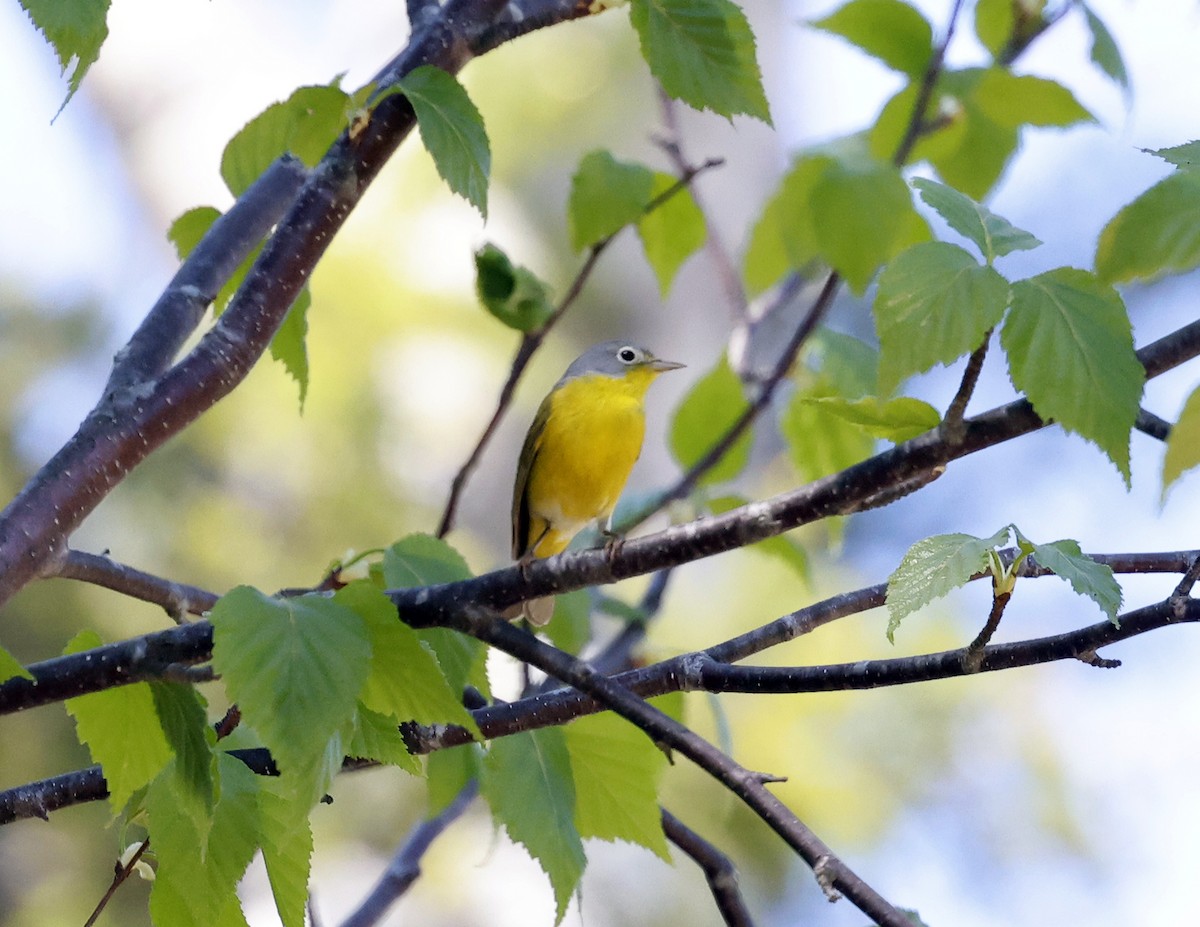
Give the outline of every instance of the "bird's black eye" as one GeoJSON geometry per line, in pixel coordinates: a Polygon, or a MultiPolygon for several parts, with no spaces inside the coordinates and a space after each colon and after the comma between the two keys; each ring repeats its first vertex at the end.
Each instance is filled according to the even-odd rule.
{"type": "Polygon", "coordinates": [[[617,357],[622,363],[631,364],[637,360],[638,356],[638,352],[632,347],[626,346],[621,348],[617,352],[617,357]]]}

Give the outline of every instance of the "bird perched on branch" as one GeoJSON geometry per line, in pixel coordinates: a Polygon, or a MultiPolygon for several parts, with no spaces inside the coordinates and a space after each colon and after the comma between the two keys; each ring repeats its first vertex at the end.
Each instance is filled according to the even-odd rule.
{"type": "MultiPolygon", "coordinates": [[[[662,373],[685,365],[660,359],[646,348],[616,340],[593,345],[573,362],[542,402],[527,433],[518,463],[512,506],[512,552],[519,565],[528,564],[532,559],[548,557],[564,550],[579,531],[596,520],[604,520],[606,533],[619,496],[641,451],[644,434],[644,398],[649,385],[662,373]]],[[[554,597],[550,596],[525,602],[506,613],[509,618],[524,616],[534,625],[545,625],[553,615],[554,597]]]]}

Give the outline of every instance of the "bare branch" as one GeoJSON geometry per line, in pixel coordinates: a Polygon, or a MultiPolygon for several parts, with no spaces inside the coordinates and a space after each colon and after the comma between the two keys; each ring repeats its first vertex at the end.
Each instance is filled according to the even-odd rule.
{"type": "Polygon", "coordinates": [[[703,872],[718,909],[727,927],[753,927],[754,923],[740,890],[737,871],[731,860],[715,846],[689,828],[665,808],[662,811],[662,825],[668,839],[693,860],[703,872]]]}
{"type": "Polygon", "coordinates": [[[478,781],[473,779],[463,788],[449,805],[439,813],[417,825],[398,850],[371,892],[358,908],[344,921],[342,927],[371,927],[381,921],[392,904],[405,894],[421,873],[421,861],[435,839],[465,812],[478,794],[478,781]]]}
{"type": "Polygon", "coordinates": [[[162,578],[114,561],[106,555],[97,555],[70,549],[49,575],[91,583],[161,607],[179,624],[186,614],[200,615],[210,610],[219,597],[206,590],[162,578]]]}

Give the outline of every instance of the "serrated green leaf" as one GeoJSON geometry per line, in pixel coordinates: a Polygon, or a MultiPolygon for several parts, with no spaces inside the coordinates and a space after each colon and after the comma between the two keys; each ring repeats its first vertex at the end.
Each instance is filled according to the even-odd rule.
{"type": "Polygon", "coordinates": [[[823,327],[810,339],[805,358],[807,362],[815,362],[821,375],[842,398],[854,399],[877,393],[879,354],[877,349],[858,338],[823,327]]]}
{"type": "Polygon", "coordinates": [[[448,72],[430,65],[423,65],[413,70],[396,82],[396,87],[407,97],[415,112],[422,141],[433,159],[438,172],[453,192],[465,198],[486,218],[488,189],[491,161],[489,142],[482,117],[462,85],[448,72]]]}
{"type": "Polygon", "coordinates": [[[1015,30],[1015,19],[1014,14],[1015,0],[980,0],[976,3],[974,24],[976,36],[994,58],[999,57],[1006,47],[1015,30]]]}
{"type": "Polygon", "coordinates": [[[1104,23],[1088,5],[1084,4],[1083,8],[1091,37],[1090,59],[1111,79],[1127,92],[1130,88],[1130,82],[1123,58],[1113,36],[1104,23]]]}
{"type": "Polygon", "coordinates": [[[954,230],[971,240],[979,249],[989,266],[996,259],[1017,250],[1030,250],[1038,247],[1043,243],[1030,233],[1016,227],[1003,218],[993,213],[981,204],[952,188],[928,179],[918,178],[912,181],[923,201],[938,212],[954,230]]]}
{"type": "Polygon", "coordinates": [[[574,822],[580,836],[610,841],[621,840],[645,847],[665,861],[670,862],[670,854],[661,824],[661,813],[658,802],[658,784],[668,763],[667,757],[641,730],[617,715],[604,713],[581,718],[568,724],[564,731],[573,774],[575,797],[574,822]]]}
{"type": "MultiPolygon", "coordinates": [[[[470,578],[471,572],[463,557],[446,542],[426,534],[412,534],[398,541],[386,550],[382,559],[382,572],[386,587],[397,589],[452,582],[470,578]]],[[[472,685],[487,697],[489,690],[486,669],[486,647],[479,641],[448,629],[431,628],[418,631],[418,637],[431,647],[452,689],[459,692],[465,685],[472,685]]]]}
{"type": "MultiPolygon", "coordinates": [[[[78,739],[87,746],[93,761],[101,766],[108,788],[110,806],[114,816],[119,815],[133,794],[156,778],[171,760],[172,751],[159,720],[150,686],[146,683],[135,683],[65,700],[66,711],[75,719],[78,739]]],[[[77,634],[68,644],[63,654],[75,654],[101,646],[102,640],[94,631],[86,630],[77,634]]]]}
{"type": "Polygon", "coordinates": [[[279,917],[284,927],[304,927],[314,839],[307,813],[298,814],[294,801],[285,784],[272,777],[265,777],[259,784],[258,819],[264,861],[279,917]]]}
{"type": "Polygon", "coordinates": [[[459,724],[479,736],[477,724],[461,702],[461,689],[455,690],[451,688],[431,649],[424,645],[413,629],[402,623],[393,603],[372,584],[365,580],[349,584],[334,595],[334,602],[355,611],[364,620],[371,647],[370,669],[359,696],[366,707],[383,715],[424,724],[459,724]]]}
{"type": "Polygon", "coordinates": [[[146,805],[151,839],[158,866],[150,898],[150,911],[153,922],[178,927],[211,927],[218,924],[245,923],[234,888],[254,855],[259,834],[258,779],[245,765],[227,754],[218,754],[219,794],[210,828],[203,832],[177,801],[177,777],[172,769],[163,770],[147,790],[146,805]]]}
{"type": "Polygon", "coordinates": [[[1095,561],[1083,554],[1077,541],[1065,539],[1045,544],[1034,544],[1032,552],[1038,563],[1069,583],[1077,594],[1092,599],[1114,624],[1118,624],[1118,614],[1123,596],[1112,570],[1109,566],[1095,561]]]}
{"type": "Polygon", "coordinates": [[[575,590],[556,596],[552,621],[542,631],[554,646],[573,655],[578,655],[591,638],[591,600],[587,590],[575,590]]]}
{"type": "Polygon", "coordinates": [[[1172,174],[1153,186],[1119,211],[1100,233],[1095,259],[1096,270],[1101,279],[1111,283],[1153,279],[1168,274],[1189,271],[1200,265],[1200,182],[1200,171],[1182,170],[1172,174]]]}
{"type": "Polygon", "coordinates": [[[428,816],[433,816],[444,810],[470,781],[481,778],[483,759],[483,751],[480,745],[471,743],[437,751],[427,757],[426,764],[429,804],[428,816]]]}
{"type": "Polygon", "coordinates": [[[988,331],[1000,322],[1008,305],[1009,283],[990,266],[982,266],[961,247],[942,242],[917,244],[891,262],[881,275],[873,308],[881,347],[879,378],[880,393],[889,393],[908,376],[929,370],[936,364],[948,365],[979,347],[988,331]]]}
{"type": "MultiPolygon", "coordinates": [[[[747,407],[740,382],[723,355],[718,363],[694,385],[675,411],[669,436],[669,446],[672,454],[681,467],[687,469],[699,461],[727,431],[747,407]]],[[[752,437],[751,429],[747,429],[722,458],[699,480],[702,486],[728,481],[740,474],[748,462],[752,437]]]]}
{"type": "Polygon", "coordinates": [[[0,647],[0,683],[16,678],[31,680],[35,678],[32,673],[21,664],[7,649],[0,647]]]}
{"type": "Polygon", "coordinates": [[[887,401],[873,396],[851,401],[840,397],[806,398],[800,401],[819,404],[832,414],[860,427],[873,437],[900,443],[932,429],[940,423],[941,417],[936,409],[923,401],[907,397],[897,397],[887,401]]]}
{"type": "Polygon", "coordinates": [[[1161,499],[1165,502],[1168,491],[1179,477],[1200,463],[1200,386],[1188,396],[1177,421],[1172,428],[1167,440],[1162,472],[1162,492],[1161,499]]]}
{"type": "Polygon", "coordinates": [[[412,774],[419,774],[421,770],[419,758],[410,753],[399,730],[399,721],[396,717],[372,711],[360,702],[356,713],[354,729],[346,751],[348,756],[373,760],[400,768],[412,774]]]}
{"type": "Polygon", "coordinates": [[[746,285],[750,294],[757,294],[774,284],[788,271],[803,268],[820,255],[808,203],[812,192],[829,163],[826,159],[809,157],[796,160],[763,210],[752,231],[743,266],[746,285]]]}
{"type": "Polygon", "coordinates": [[[963,585],[975,574],[988,568],[988,553],[1006,542],[1011,534],[1009,525],[987,539],[960,533],[940,535],[924,539],[911,546],[894,572],[889,576],[886,602],[889,614],[887,633],[888,640],[894,643],[894,633],[904,618],[938,598],[963,585]]]}
{"type": "Polygon", "coordinates": [[[1117,292],[1088,272],[1071,268],[1061,268],[1012,284],[1012,305],[1001,334],[1013,384],[1028,397],[1038,415],[1086,438],[1106,453],[1129,484],[1129,437],[1137,415],[1146,373],[1134,351],[1130,322],[1123,301],[1117,292]]]}
{"type": "Polygon", "coordinates": [[[531,332],[541,327],[553,312],[554,308],[550,301],[548,286],[527,268],[513,264],[506,254],[495,245],[488,243],[475,252],[476,292],[481,303],[488,312],[508,327],[523,332],[531,332]]]}
{"type": "Polygon", "coordinates": [[[183,684],[167,682],[151,682],[150,686],[154,705],[162,729],[175,757],[175,765],[182,787],[181,799],[196,804],[196,814],[206,816],[211,814],[215,798],[213,781],[215,734],[207,719],[205,700],[195,688],[183,684]]]}
{"type": "Polygon", "coordinates": [[[618,161],[608,151],[598,150],[586,154],[573,177],[568,204],[568,222],[572,246],[577,252],[604,240],[627,225],[637,222],[642,216],[654,185],[654,172],[641,165],[618,161]]]}
{"type": "Polygon", "coordinates": [[[237,702],[244,718],[262,737],[282,771],[308,772],[324,755],[332,737],[351,720],[359,693],[367,676],[371,650],[364,619],[352,609],[316,594],[277,600],[244,585],[224,595],[212,609],[214,669],[222,676],[228,695],[237,702]]]}
{"type": "Polygon", "coordinates": [[[920,12],[900,0],[851,0],[828,16],[810,23],[813,27],[841,36],[890,67],[915,79],[922,78],[933,51],[931,25],[920,12]]]}
{"type": "Polygon", "coordinates": [[[925,146],[919,142],[916,152],[924,151],[944,182],[977,200],[983,200],[999,180],[1016,150],[1019,142],[1019,124],[999,121],[980,106],[976,95],[987,71],[982,69],[968,69],[945,73],[937,106],[950,111],[951,128],[937,131],[933,136],[941,143],[937,146],[925,146]]]}
{"type": "MultiPolygon", "coordinates": [[[[704,244],[707,234],[704,217],[689,190],[684,188],[652,210],[644,213],[638,221],[637,226],[646,256],[655,274],[662,297],[666,298],[676,274],[684,262],[704,244]]],[[[650,193],[651,201],[676,185],[677,179],[665,173],[655,173],[650,193]]]]}
{"type": "Polygon", "coordinates": [[[512,839],[524,846],[549,877],[556,900],[556,924],[561,922],[568,904],[578,885],[586,863],[582,841],[574,823],[575,795],[570,758],[564,733],[558,728],[546,728],[502,738],[493,742],[483,763],[482,792],[490,804],[496,822],[504,827],[512,839]]]}
{"type": "Polygon", "coordinates": [[[861,295],[880,266],[914,243],[930,238],[929,228],[914,210],[909,190],[898,170],[890,165],[857,155],[832,161],[816,183],[810,197],[811,221],[821,256],[844,277],[852,290],[861,295]]]}
{"type": "Polygon", "coordinates": [[[79,87],[90,66],[95,63],[108,33],[106,20],[110,4],[109,0],[18,0],[34,25],[45,37],[52,47],[59,62],[60,74],[68,79],[69,90],[58,112],[64,108],[79,87]]]}
{"type": "Polygon", "coordinates": [[[245,125],[227,144],[222,156],[221,174],[232,194],[237,198],[282,154],[289,152],[299,158],[309,167],[315,166],[345,127],[346,93],[335,85],[300,87],[285,101],[274,103],[245,125]]]}
{"type": "Polygon", "coordinates": [[[639,38],[642,55],[666,93],[698,110],[709,110],[729,118],[736,114],[746,114],[772,124],[756,58],[754,37],[743,10],[729,0],[631,0],[631,21],[639,38]]]}
{"type": "Polygon", "coordinates": [[[1180,168],[1191,170],[1200,165],[1200,141],[1192,141],[1176,146],[1158,149],[1141,149],[1145,152],[1156,156],[1180,168]]]}

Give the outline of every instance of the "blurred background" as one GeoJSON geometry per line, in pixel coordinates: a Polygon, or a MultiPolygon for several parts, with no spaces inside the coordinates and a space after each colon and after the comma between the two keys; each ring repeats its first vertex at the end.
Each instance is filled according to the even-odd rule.
{"type": "MultiPolygon", "coordinates": [[[[670,170],[654,139],[666,134],[662,111],[622,10],[526,37],[470,65],[461,77],[486,120],[494,154],[489,222],[444,189],[419,145],[406,144],[356,210],[314,276],[309,342],[312,380],[304,410],[281,366],[264,361],[235,393],[133,473],[75,535],[73,545],[218,592],[244,582],[266,589],[315,582],[333,559],[435,527],[452,477],[490,414],[517,338],[481,311],[474,300],[472,250],[491,240],[563,291],[582,260],[568,246],[564,203],[575,164],[594,147],[670,170]]],[[[879,891],[935,925],[1190,923],[1200,827],[1200,699],[1192,682],[1200,650],[1194,627],[1180,627],[1110,648],[1126,665],[1107,672],[1072,663],[876,692],[796,697],[690,697],[689,721],[707,737],[726,737],[743,765],[790,777],[776,792],[879,891]]],[[[62,443],[97,397],[112,358],[175,270],[164,230],[188,207],[230,204],[217,170],[223,145],[246,121],[302,83],[363,84],[406,40],[403,4],[348,0],[276,4],[256,0],[116,0],[100,61],[53,124],[66,89],[51,52],[14,3],[0,9],[0,497],[7,500],[62,443]]],[[[1160,507],[1162,445],[1134,433],[1132,492],[1098,450],[1054,428],[964,461],[920,494],[855,518],[840,537],[819,528],[798,533],[810,556],[811,582],[751,550],[677,570],[646,650],[651,658],[703,647],[827,595],[883,581],[912,542],[938,531],[987,535],[1011,521],[1038,542],[1072,536],[1089,552],[1195,548],[1200,479],[1184,479],[1160,507]]],[[[1191,0],[1092,3],[1117,38],[1133,80],[1129,98],[1088,63],[1088,36],[1077,11],[1023,56],[1019,70],[1063,80],[1098,120],[1070,131],[1030,131],[990,206],[1048,244],[1003,260],[1000,270],[1017,277],[1065,264],[1089,267],[1098,231],[1119,207],[1169,171],[1142,151],[1196,139],[1195,51],[1200,45],[1200,7],[1191,0]]],[[[538,400],[583,346],[626,335],[690,366],[651,391],[647,445],[628,492],[645,493],[676,475],[663,441],[673,406],[724,350],[733,319],[709,260],[692,258],[664,302],[634,236],[625,232],[539,356],[466,495],[453,541],[479,572],[507,562],[509,498],[519,443],[538,400]]],[[[804,145],[867,126],[899,80],[847,44],[804,27],[836,2],[749,3],[776,128],[679,110],[680,137],[691,160],[727,159],[698,181],[699,198],[735,261],[790,155],[804,145]]],[[[0,829],[0,926],[81,924],[107,886],[122,841],[99,803],[0,829]]],[[[476,808],[433,846],[421,879],[388,923],[521,925],[553,923],[553,899],[541,871],[476,808]]],[[[845,902],[831,907],[781,843],[725,792],[683,763],[667,771],[664,804],[734,857],[760,924],[859,925],[864,918],[845,902]]],[[[337,923],[363,896],[424,808],[422,784],[392,769],[341,777],[333,805],[316,810],[315,905],[324,923],[337,923]]],[[[642,849],[593,843],[574,925],[715,924],[720,921],[698,872],[685,858],[670,868],[642,849]]],[[[101,590],[57,580],[28,586],[1,614],[4,645],[26,662],[52,657],[83,626],[114,640],[165,626],[162,613],[101,590]]],[[[989,593],[979,584],[908,620],[888,646],[882,610],[845,620],[768,655],[776,663],[816,663],[921,652],[966,644],[985,621],[989,593]]],[[[87,764],[61,705],[3,719],[0,789],[87,764]]],[[[1100,621],[1100,613],[1053,578],[1021,583],[997,639],[1017,640],[1100,621]]],[[[1196,317],[1194,275],[1126,292],[1140,345],[1196,317]]],[[[737,489],[759,497],[797,485],[771,428],[760,428],[754,467],[737,489]]],[[[1173,419],[1199,376],[1188,368],[1150,383],[1145,407],[1173,419]]],[[[977,412],[1012,398],[1002,359],[993,352],[971,408],[977,412]]],[[[108,923],[145,924],[147,885],[127,883],[105,915],[108,923]]],[[[258,863],[241,890],[252,925],[278,924],[258,863]]],[[[870,333],[869,299],[839,299],[830,324],[864,336],[870,333]]],[[[935,370],[908,389],[944,409],[960,372],[935,370]]],[[[1128,608],[1166,597],[1171,577],[1123,580],[1128,608]]],[[[965,16],[949,57],[956,66],[984,60],[965,16]]],[[[917,3],[940,28],[949,0],[917,3]]],[[[631,580],[613,593],[632,602],[645,583],[631,580]]],[[[493,667],[501,691],[511,668],[493,667]]]]}

